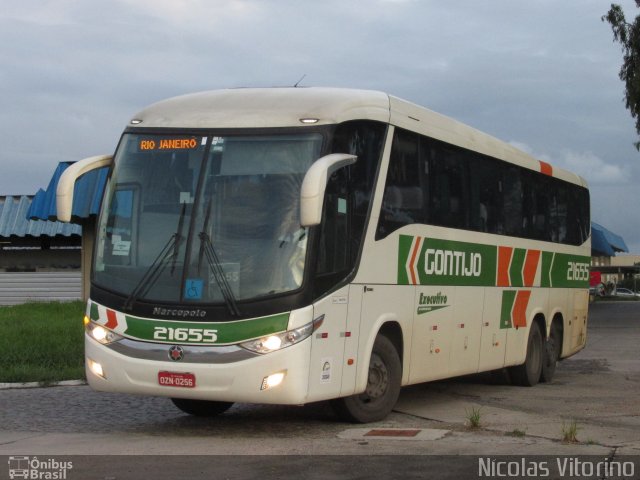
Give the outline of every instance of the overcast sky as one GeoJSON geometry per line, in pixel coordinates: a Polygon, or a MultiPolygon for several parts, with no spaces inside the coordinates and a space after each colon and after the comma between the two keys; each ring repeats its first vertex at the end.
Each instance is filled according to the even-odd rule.
{"type": "MultiPolygon", "coordinates": [[[[58,162],[113,152],[122,130],[134,113],[150,103],[179,94],[226,87],[293,85],[306,73],[302,86],[333,86],[382,90],[448,115],[513,144],[543,160],[579,173],[591,183],[592,219],[624,237],[632,253],[640,254],[640,154],[632,147],[636,137],[633,122],[622,101],[624,88],[617,75],[622,57],[619,46],[613,43],[611,28],[599,19],[610,8],[609,0],[358,0],[22,0],[3,4],[0,19],[0,195],[31,194],[46,186],[58,162]]],[[[630,19],[640,12],[633,0],[619,2],[630,19]]]]}

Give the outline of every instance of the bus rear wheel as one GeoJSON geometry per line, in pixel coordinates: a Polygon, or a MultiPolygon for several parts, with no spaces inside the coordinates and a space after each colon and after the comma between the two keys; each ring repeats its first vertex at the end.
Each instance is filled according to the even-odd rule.
{"type": "Polygon", "coordinates": [[[554,322],[551,327],[549,338],[547,340],[544,345],[544,352],[542,369],[541,374],[541,382],[550,382],[554,376],[561,349],[562,336],[558,322],[554,322]]]}
{"type": "Polygon", "coordinates": [[[402,367],[399,355],[394,345],[386,336],[378,335],[375,340],[370,360],[367,385],[363,393],[334,400],[331,403],[335,412],[342,420],[359,423],[368,423],[384,419],[392,410],[396,403],[400,392],[402,372],[402,367]]]}
{"type": "Polygon", "coordinates": [[[231,402],[211,401],[177,398],[170,398],[174,405],[182,411],[188,414],[200,417],[213,417],[223,413],[229,409],[234,404],[231,402]]]}
{"type": "Polygon", "coordinates": [[[521,365],[511,367],[509,371],[512,383],[521,386],[533,386],[537,384],[541,377],[544,353],[543,340],[542,334],[538,323],[534,322],[530,329],[527,346],[527,350],[525,362],[521,365]]]}

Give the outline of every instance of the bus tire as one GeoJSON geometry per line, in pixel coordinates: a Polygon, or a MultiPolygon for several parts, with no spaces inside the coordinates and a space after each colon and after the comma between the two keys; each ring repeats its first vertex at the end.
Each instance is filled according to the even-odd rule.
{"type": "Polygon", "coordinates": [[[363,393],[333,400],[331,404],[338,417],[342,420],[357,423],[367,423],[382,420],[391,412],[396,403],[400,393],[402,373],[402,367],[400,357],[393,343],[385,335],[378,335],[375,340],[370,360],[368,378],[366,389],[363,393]]]}
{"type": "Polygon", "coordinates": [[[544,351],[542,334],[538,323],[534,322],[530,329],[527,346],[527,350],[525,362],[521,365],[511,367],[509,371],[512,383],[521,386],[535,386],[540,380],[543,362],[544,351]]]}
{"type": "Polygon", "coordinates": [[[213,417],[223,413],[229,409],[234,404],[231,402],[211,401],[177,398],[171,398],[171,400],[176,407],[185,413],[200,417],[213,417]]]}
{"type": "Polygon", "coordinates": [[[551,328],[549,338],[544,343],[544,348],[543,361],[540,380],[543,382],[551,382],[556,370],[557,363],[560,355],[561,348],[562,336],[558,322],[553,322],[551,328]]]}

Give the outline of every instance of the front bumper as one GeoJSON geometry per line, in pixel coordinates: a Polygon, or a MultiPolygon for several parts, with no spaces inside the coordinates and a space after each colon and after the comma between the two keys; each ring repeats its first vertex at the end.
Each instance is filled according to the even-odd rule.
{"type": "Polygon", "coordinates": [[[126,349],[118,348],[117,344],[104,346],[85,334],[85,359],[101,364],[104,377],[97,375],[89,368],[89,362],[85,361],[87,379],[92,389],[101,391],[231,402],[277,404],[302,404],[307,402],[311,339],[307,339],[287,348],[264,355],[245,355],[241,353],[225,351],[215,352],[222,347],[208,347],[210,351],[200,352],[200,358],[190,363],[188,354],[182,361],[169,361],[168,353],[170,345],[153,344],[148,342],[129,341],[126,349]],[[159,385],[158,374],[162,371],[194,374],[196,379],[196,386],[192,388],[159,385]],[[261,390],[264,378],[277,372],[286,372],[283,382],[278,386],[261,390]],[[166,360],[158,360],[158,352],[166,351],[166,360]],[[203,362],[208,358],[214,358],[214,363],[203,362]],[[137,349],[141,354],[131,355],[137,349]]]}

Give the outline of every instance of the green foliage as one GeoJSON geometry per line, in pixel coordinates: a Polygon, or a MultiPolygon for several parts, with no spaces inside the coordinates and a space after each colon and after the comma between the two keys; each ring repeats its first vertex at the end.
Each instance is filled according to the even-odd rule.
{"type": "Polygon", "coordinates": [[[84,378],[83,355],[83,317],[85,305],[82,301],[69,302],[30,303],[0,308],[0,383],[9,382],[49,382],[84,378]]]}
{"type": "Polygon", "coordinates": [[[577,437],[577,433],[579,429],[578,425],[576,420],[572,420],[568,425],[563,422],[562,427],[562,441],[568,443],[579,443],[577,437]]]}
{"type": "Polygon", "coordinates": [[[473,407],[469,410],[465,409],[466,416],[468,423],[469,428],[475,429],[480,428],[481,424],[481,408],[477,407],[473,407]]]}
{"type": "MultiPolygon", "coordinates": [[[[602,21],[609,23],[613,31],[614,41],[621,44],[623,55],[623,62],[619,74],[620,79],[625,83],[625,105],[635,120],[636,130],[640,136],[640,15],[637,16],[632,24],[627,21],[620,5],[612,4],[610,10],[602,17],[602,21]]],[[[633,144],[640,151],[640,141],[633,144]]],[[[636,0],[636,5],[640,8],[640,0],[636,0]]]]}

